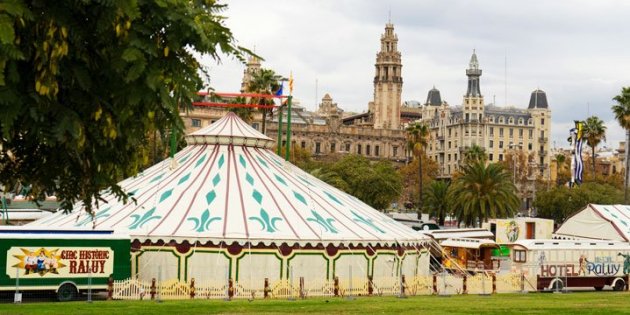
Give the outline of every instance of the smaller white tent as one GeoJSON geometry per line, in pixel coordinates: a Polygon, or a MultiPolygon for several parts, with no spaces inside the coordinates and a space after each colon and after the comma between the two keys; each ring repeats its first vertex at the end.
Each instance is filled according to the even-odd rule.
{"type": "Polygon", "coordinates": [[[554,238],[569,239],[580,238],[629,242],[630,240],[630,205],[606,205],[588,204],[585,208],[566,220],[554,234],[554,238]]]}

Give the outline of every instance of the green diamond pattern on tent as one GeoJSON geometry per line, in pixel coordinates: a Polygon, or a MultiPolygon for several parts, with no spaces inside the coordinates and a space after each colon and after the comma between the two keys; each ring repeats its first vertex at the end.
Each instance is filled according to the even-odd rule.
{"type": "Polygon", "coordinates": [[[311,210],[312,214],[313,214],[313,218],[307,218],[307,221],[309,221],[317,223],[321,226],[328,232],[336,234],[338,231],[332,224],[335,220],[332,218],[325,219],[318,213],[314,210],[311,210]]]}
{"type": "Polygon", "coordinates": [[[254,184],[254,180],[252,176],[248,173],[246,173],[246,180],[249,184],[253,186],[254,184]]]}
{"type": "Polygon", "coordinates": [[[249,217],[249,221],[250,220],[256,221],[260,223],[262,227],[262,230],[265,230],[270,233],[276,232],[278,230],[275,224],[278,220],[279,221],[283,219],[279,217],[270,217],[268,213],[263,209],[261,207],[259,217],[249,217]]]}
{"type": "Polygon", "coordinates": [[[306,205],[308,205],[304,197],[299,193],[295,191],[294,190],[294,195],[296,198],[297,199],[301,202],[306,205]]]}
{"type": "Polygon", "coordinates": [[[134,230],[138,228],[142,228],[142,226],[152,220],[160,219],[162,217],[160,216],[154,215],[156,208],[154,207],[149,210],[143,214],[142,215],[138,214],[134,214],[130,216],[134,220],[130,226],[129,225],[129,229],[134,230]]]}
{"type": "Polygon", "coordinates": [[[267,163],[265,162],[267,161],[265,161],[259,157],[257,157],[258,161],[266,168],[269,168],[267,163]]]}
{"type": "Polygon", "coordinates": [[[335,196],[325,191],[324,192],[330,199],[334,201],[340,205],[343,205],[335,196]]]}
{"type": "Polygon", "coordinates": [[[206,196],[207,204],[210,205],[216,197],[216,194],[214,190],[208,192],[206,196]]]}
{"type": "Polygon", "coordinates": [[[239,161],[241,165],[245,168],[247,167],[246,161],[245,160],[242,155],[239,155],[239,161]]]}
{"type": "Polygon", "coordinates": [[[283,179],[279,176],[276,174],[274,174],[275,177],[277,181],[284,185],[284,186],[288,186],[284,179],[283,179]]]}
{"type": "Polygon", "coordinates": [[[225,161],[224,155],[221,155],[221,156],[218,161],[218,166],[220,169],[223,165],[225,161]]]}
{"type": "Polygon", "coordinates": [[[211,215],[209,209],[206,209],[200,216],[199,218],[193,217],[189,217],[187,220],[191,221],[196,225],[192,228],[197,232],[202,232],[209,231],[210,229],[210,224],[214,221],[219,221],[222,219],[219,217],[211,217],[211,215]]]}
{"type": "Polygon", "coordinates": [[[188,173],[179,180],[178,185],[180,185],[185,182],[190,178],[190,173],[188,173]]]}
{"type": "Polygon", "coordinates": [[[368,219],[362,216],[351,210],[351,212],[355,217],[354,221],[365,224],[372,228],[381,233],[385,233],[385,232],[374,224],[372,219],[368,219]]]}
{"type": "Polygon", "coordinates": [[[153,178],[150,182],[151,183],[153,183],[161,179],[164,175],[164,173],[161,174],[153,178]]]}
{"type": "Polygon", "coordinates": [[[261,204],[262,200],[262,194],[255,189],[254,190],[252,194],[252,197],[259,203],[257,204],[261,204]]]}
{"type": "Polygon", "coordinates": [[[185,162],[190,156],[190,154],[187,155],[179,160],[178,162],[181,164],[185,162]]]}
{"type": "Polygon", "coordinates": [[[107,216],[111,215],[108,213],[110,209],[109,207],[100,211],[95,211],[95,213],[93,216],[88,214],[87,217],[75,224],[76,227],[85,226],[87,223],[92,222],[99,218],[109,217],[107,216]]]}
{"type": "Polygon", "coordinates": [[[162,202],[172,195],[172,193],[173,189],[170,189],[166,191],[161,195],[159,202],[160,203],[162,202]]]}
{"type": "Polygon", "coordinates": [[[217,174],[213,179],[212,181],[213,185],[214,186],[215,186],[220,182],[221,178],[220,174],[217,174]]]}
{"type": "Polygon", "coordinates": [[[202,164],[205,160],[206,159],[206,155],[205,154],[196,162],[195,167],[195,168],[202,164]]]}

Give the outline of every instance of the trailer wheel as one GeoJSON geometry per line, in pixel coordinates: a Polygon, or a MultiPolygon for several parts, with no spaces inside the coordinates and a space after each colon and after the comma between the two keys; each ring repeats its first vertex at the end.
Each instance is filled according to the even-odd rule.
{"type": "Polygon", "coordinates": [[[555,290],[562,290],[564,287],[564,285],[562,281],[561,280],[557,280],[552,283],[552,289],[555,290]]]}
{"type": "Polygon", "coordinates": [[[57,293],[57,297],[60,302],[73,301],[71,300],[77,299],[76,298],[78,294],[76,286],[70,283],[66,283],[62,285],[58,289],[57,293]]]}
{"type": "Polygon", "coordinates": [[[625,285],[625,284],[624,280],[620,279],[619,279],[614,283],[613,288],[613,290],[616,291],[622,291],[624,289],[625,285]]]}

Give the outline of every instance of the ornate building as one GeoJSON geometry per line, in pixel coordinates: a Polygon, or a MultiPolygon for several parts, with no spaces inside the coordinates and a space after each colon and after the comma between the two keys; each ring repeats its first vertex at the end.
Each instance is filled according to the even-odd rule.
{"type": "Polygon", "coordinates": [[[522,109],[511,107],[499,107],[492,104],[485,104],[480,85],[480,80],[482,73],[476,53],[473,52],[466,74],[468,78],[467,91],[463,98],[462,106],[449,106],[447,102],[442,102],[439,91],[434,88],[428,93],[427,101],[422,111],[422,121],[430,125],[431,135],[427,151],[428,156],[438,162],[442,177],[450,177],[459,167],[463,161],[465,151],[474,145],[484,148],[490,162],[496,162],[503,161],[508,154],[513,155],[520,150],[527,157],[530,176],[538,175],[547,178],[550,160],[548,138],[550,134],[551,114],[545,92],[538,89],[532,92],[528,108],[522,109]]]}

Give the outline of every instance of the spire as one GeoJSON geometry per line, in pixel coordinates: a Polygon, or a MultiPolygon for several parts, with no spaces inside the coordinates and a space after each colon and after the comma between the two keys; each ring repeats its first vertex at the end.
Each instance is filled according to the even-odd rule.
{"type": "Polygon", "coordinates": [[[473,49],[473,53],[470,60],[469,67],[466,71],[466,75],[468,76],[468,87],[467,92],[465,96],[468,97],[481,97],[480,86],[480,77],[483,71],[479,67],[479,63],[477,57],[475,49],[473,49]]]}
{"type": "Polygon", "coordinates": [[[471,57],[469,65],[469,69],[479,69],[479,64],[476,53],[475,49],[473,49],[473,53],[471,57]]]}

